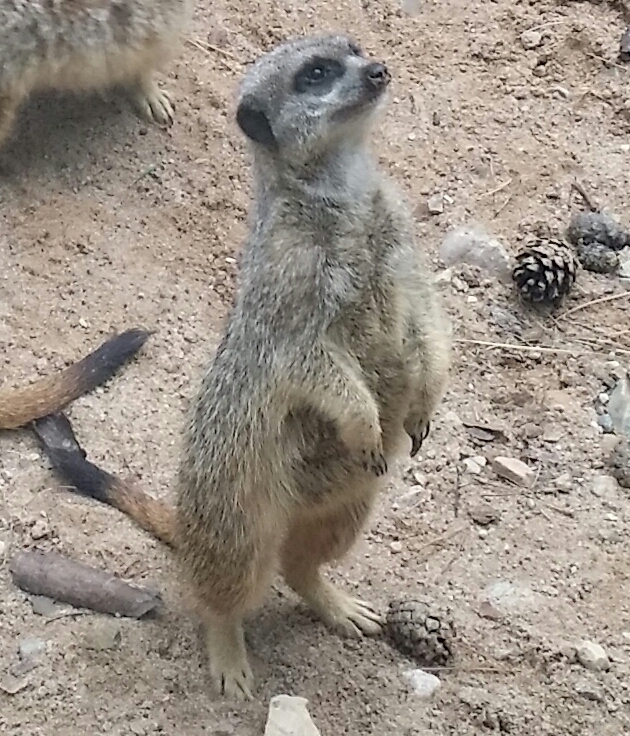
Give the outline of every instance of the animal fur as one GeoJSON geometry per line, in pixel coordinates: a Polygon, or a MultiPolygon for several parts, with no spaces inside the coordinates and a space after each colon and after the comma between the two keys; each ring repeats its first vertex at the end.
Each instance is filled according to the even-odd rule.
{"type": "Polygon", "coordinates": [[[379,633],[383,618],[368,604],[333,586],[321,573],[322,565],[344,557],[365,525],[392,460],[410,444],[418,452],[446,385],[450,356],[448,327],[414,234],[414,225],[401,195],[377,167],[366,142],[390,79],[385,66],[365,59],[356,45],[343,36],[321,35],[287,41],[259,59],[244,75],[236,118],[253,151],[256,195],[250,235],[243,249],[238,292],[223,338],[203,377],[186,426],[174,508],[168,514],[138,490],[107,479],[90,487],[79,475],[80,456],[56,466],[79,489],[126,512],[153,533],[172,542],[186,579],[192,585],[205,626],[212,673],[219,689],[228,696],[251,697],[253,680],[244,644],[243,619],[261,604],[274,574],[280,569],[287,583],[329,624],[349,637],[379,633]]]}
{"type": "Polygon", "coordinates": [[[21,427],[39,418],[61,410],[73,401],[92,390],[107,380],[142,347],[151,333],[143,330],[133,329],[112,337],[83,359],[58,372],[43,378],[30,385],[20,389],[8,389],[0,390],[0,429],[13,429],[21,427]]]}
{"type": "Polygon", "coordinates": [[[173,103],[169,94],[157,87],[153,75],[176,54],[191,11],[191,0],[0,0],[0,147],[12,131],[18,109],[32,92],[49,89],[74,92],[97,91],[123,84],[130,90],[140,113],[145,117],[161,125],[167,126],[173,123],[173,103]]]}

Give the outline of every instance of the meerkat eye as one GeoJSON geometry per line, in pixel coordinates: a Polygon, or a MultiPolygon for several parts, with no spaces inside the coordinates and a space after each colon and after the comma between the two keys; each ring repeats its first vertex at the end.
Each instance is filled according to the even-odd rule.
{"type": "Polygon", "coordinates": [[[303,66],[297,73],[294,80],[294,86],[296,91],[301,93],[309,91],[316,91],[320,92],[327,91],[332,85],[334,81],[342,76],[346,72],[343,66],[338,60],[317,58],[312,60],[303,66]]]}
{"type": "Polygon", "coordinates": [[[351,42],[349,45],[349,48],[352,54],[356,56],[362,57],[363,56],[363,52],[361,48],[354,43],[351,42]]]}

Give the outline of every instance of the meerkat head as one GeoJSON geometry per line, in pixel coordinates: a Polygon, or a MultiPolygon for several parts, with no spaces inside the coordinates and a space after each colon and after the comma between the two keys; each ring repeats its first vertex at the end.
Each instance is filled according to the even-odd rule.
{"type": "Polygon", "coordinates": [[[247,72],[242,83],[236,117],[239,127],[255,146],[293,163],[303,162],[326,151],[334,152],[336,141],[364,136],[392,78],[385,65],[365,58],[360,49],[351,39],[338,35],[318,35],[284,42],[257,60],[247,72]]]}

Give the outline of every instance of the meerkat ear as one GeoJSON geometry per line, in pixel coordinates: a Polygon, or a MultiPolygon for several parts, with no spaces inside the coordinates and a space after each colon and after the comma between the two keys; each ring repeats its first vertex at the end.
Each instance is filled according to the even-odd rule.
{"type": "Polygon", "coordinates": [[[239,126],[246,136],[255,142],[260,144],[268,148],[274,148],[276,144],[276,140],[266,114],[255,106],[251,101],[244,100],[239,104],[236,115],[236,119],[239,126]]]}

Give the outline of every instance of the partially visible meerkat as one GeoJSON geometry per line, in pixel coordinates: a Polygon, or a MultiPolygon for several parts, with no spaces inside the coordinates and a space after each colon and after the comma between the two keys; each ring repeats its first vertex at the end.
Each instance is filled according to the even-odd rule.
{"type": "Polygon", "coordinates": [[[414,225],[400,193],[379,170],[366,142],[374,119],[383,101],[391,77],[385,65],[370,60],[345,36],[324,34],[285,42],[256,61],[244,77],[235,118],[253,150],[256,197],[251,232],[243,250],[237,296],[222,339],[202,381],[186,427],[174,509],[101,471],[61,440],[70,426],[54,418],[46,420],[48,451],[65,478],[80,491],[119,508],[175,549],[186,578],[192,585],[205,626],[211,670],[218,687],[227,696],[252,698],[253,679],[244,644],[243,619],[260,605],[278,568],[289,586],[327,623],[349,637],[379,633],[383,617],[368,603],[351,597],[322,576],[321,566],[345,556],[365,524],[392,460],[411,443],[412,455],[419,451],[446,385],[450,359],[449,328],[434,291],[431,276],[414,239],[414,225]]]}
{"type": "Polygon", "coordinates": [[[0,429],[15,429],[26,425],[35,420],[60,411],[73,401],[92,390],[113,376],[120,367],[139,351],[151,333],[141,329],[132,329],[108,339],[95,350],[79,361],[64,369],[43,378],[21,389],[0,389],[0,429]]]}
{"type": "Polygon", "coordinates": [[[154,75],[176,52],[190,16],[192,0],[0,0],[0,148],[12,130],[18,109],[32,92],[48,89],[76,92],[87,91],[100,91],[116,85],[126,85],[131,92],[139,112],[146,118],[163,126],[172,125],[174,108],[170,95],[157,87],[154,75]]]}

